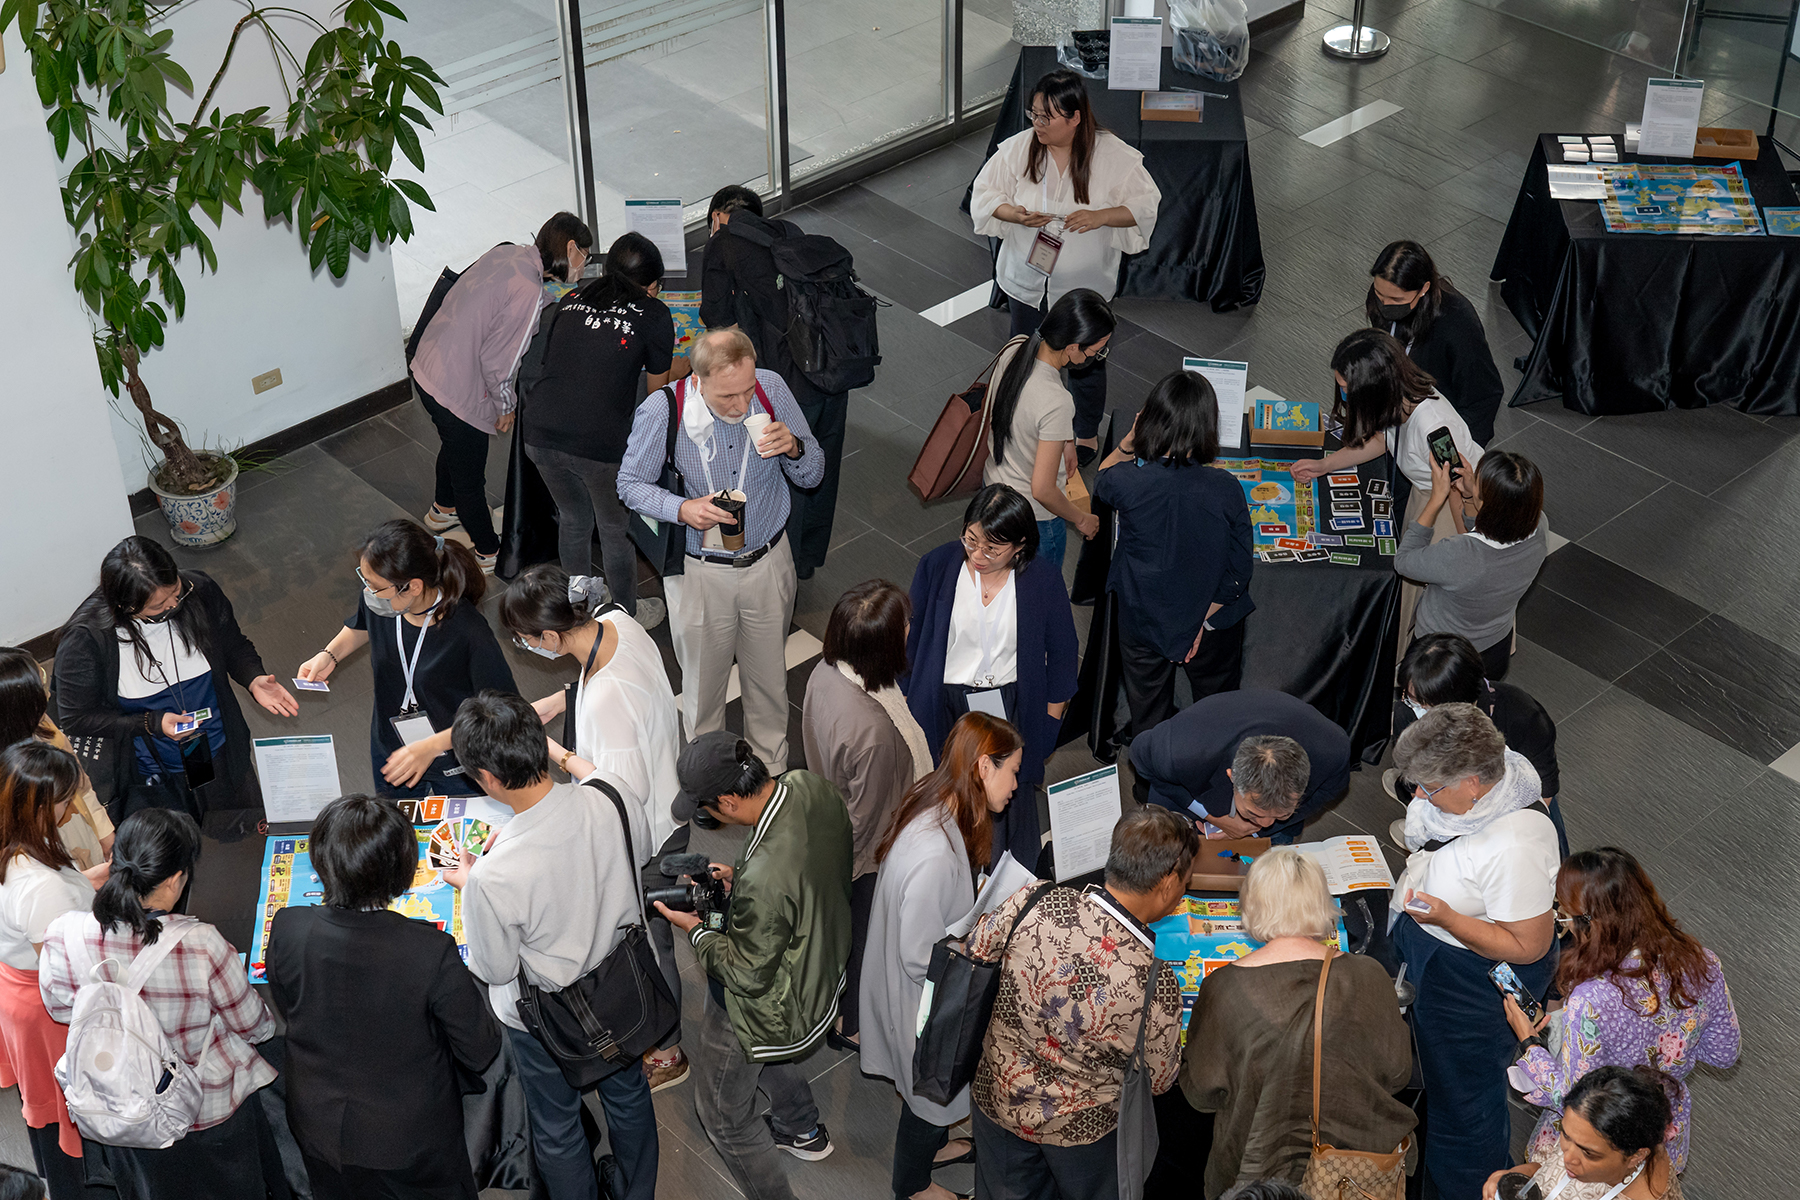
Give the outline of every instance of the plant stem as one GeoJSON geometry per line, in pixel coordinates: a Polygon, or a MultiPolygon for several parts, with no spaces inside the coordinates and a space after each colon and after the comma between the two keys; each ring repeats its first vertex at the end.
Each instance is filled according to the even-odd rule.
{"type": "Polygon", "coordinates": [[[262,9],[252,8],[250,12],[235,25],[220,65],[201,99],[191,124],[198,126],[205,115],[206,109],[222,80],[231,60],[237,42],[244,28],[252,22],[263,22],[262,9]]]}
{"type": "Polygon", "coordinates": [[[161,482],[169,491],[202,491],[211,473],[186,443],[177,425],[153,407],[147,386],[142,381],[137,370],[139,358],[137,349],[127,338],[120,336],[119,340],[122,360],[127,372],[127,389],[134,406],[139,410],[152,442],[164,454],[165,464],[159,473],[161,482]]]}

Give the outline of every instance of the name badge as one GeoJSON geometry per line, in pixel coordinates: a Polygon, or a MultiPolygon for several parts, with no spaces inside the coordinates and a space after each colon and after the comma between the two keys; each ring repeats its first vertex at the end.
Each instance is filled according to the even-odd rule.
{"type": "Polygon", "coordinates": [[[413,711],[391,718],[391,724],[404,745],[410,745],[433,737],[437,731],[433,727],[428,714],[422,711],[413,711]]]}
{"type": "Polygon", "coordinates": [[[966,693],[965,698],[969,711],[984,713],[1002,720],[1007,720],[1001,689],[990,689],[966,693]]]}
{"type": "Polygon", "coordinates": [[[1046,229],[1040,229],[1027,256],[1026,263],[1030,268],[1047,277],[1051,275],[1064,243],[1063,239],[1052,234],[1046,229]]]}

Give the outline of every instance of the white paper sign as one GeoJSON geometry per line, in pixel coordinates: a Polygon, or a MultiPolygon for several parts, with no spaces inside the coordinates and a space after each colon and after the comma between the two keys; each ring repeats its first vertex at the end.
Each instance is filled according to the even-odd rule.
{"type": "Polygon", "coordinates": [[[1111,833],[1123,814],[1118,765],[1114,764],[1051,786],[1047,789],[1050,823],[1055,846],[1054,857],[1058,883],[1104,868],[1109,854],[1111,833]]]}
{"type": "Polygon", "coordinates": [[[267,820],[271,823],[312,821],[325,805],[342,796],[332,736],[327,735],[253,739],[253,746],[257,772],[260,778],[267,820]]]}
{"type": "Polygon", "coordinates": [[[1026,885],[1035,881],[1037,877],[1018,863],[1008,851],[1004,851],[978,894],[974,906],[965,916],[945,929],[945,937],[965,938],[978,919],[995,909],[1008,898],[1026,885]]]}
{"type": "Polygon", "coordinates": [[[1242,447],[1248,362],[1235,362],[1188,357],[1183,359],[1183,369],[1201,375],[1213,386],[1217,397],[1219,413],[1219,440],[1221,446],[1235,449],[1242,447]]]}
{"type": "Polygon", "coordinates": [[[1651,79],[1647,81],[1646,96],[1637,152],[1641,156],[1656,156],[1693,158],[1705,86],[1703,80],[1651,79]]]}
{"type": "Polygon", "coordinates": [[[682,200],[678,198],[650,198],[624,200],[627,230],[640,233],[656,245],[663,258],[665,277],[686,277],[686,252],[682,200]]]}
{"type": "Polygon", "coordinates": [[[1161,87],[1162,19],[1154,17],[1112,17],[1110,28],[1108,81],[1109,90],[1157,91],[1161,87]]]}

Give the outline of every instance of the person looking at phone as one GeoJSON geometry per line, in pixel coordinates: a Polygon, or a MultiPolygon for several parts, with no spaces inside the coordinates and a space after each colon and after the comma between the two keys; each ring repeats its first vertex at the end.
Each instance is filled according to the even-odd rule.
{"type": "Polygon", "coordinates": [[[1498,964],[1509,964],[1521,985],[1534,996],[1544,995],[1555,966],[1552,905],[1559,862],[1555,829],[1542,807],[1541,785],[1529,761],[1509,748],[1489,717],[1472,704],[1450,703],[1431,708],[1397,740],[1394,762],[1415,789],[1403,832],[1411,854],[1394,890],[1392,939],[1419,992],[1411,1010],[1427,1104],[1423,1166],[1444,1196],[1473,1196],[1492,1172],[1508,1164],[1510,1134],[1506,1069],[1516,1055],[1500,992],[1490,974],[1498,964]]]}
{"type": "Polygon", "coordinates": [[[1556,1115],[1577,1082],[1601,1067],[1652,1067],[1663,1073],[1672,1109],[1666,1150],[1674,1171],[1684,1171],[1688,1158],[1691,1100],[1685,1079],[1699,1063],[1722,1069],[1736,1064],[1741,1044],[1739,1024],[1718,957],[1680,927],[1637,860],[1625,850],[1606,847],[1572,854],[1558,872],[1555,910],[1562,945],[1556,973],[1556,991],[1567,999],[1562,1009],[1533,1021],[1510,999],[1504,1002],[1509,1023],[1520,1040],[1520,1058],[1510,1074],[1529,1102],[1546,1108],[1528,1145],[1533,1156],[1555,1150],[1556,1115]]]}
{"type": "Polygon", "coordinates": [[[1482,1200],[1684,1200],[1679,1180],[1665,1140],[1671,1117],[1667,1075],[1648,1067],[1603,1066],[1582,1077],[1571,1089],[1562,1110],[1560,1137],[1545,1148],[1534,1146],[1526,1163],[1496,1171],[1482,1184],[1482,1200]]]}

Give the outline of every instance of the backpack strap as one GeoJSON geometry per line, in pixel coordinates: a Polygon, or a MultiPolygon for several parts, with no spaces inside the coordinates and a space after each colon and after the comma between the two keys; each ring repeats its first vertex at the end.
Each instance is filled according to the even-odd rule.
{"type": "Polygon", "coordinates": [[[775,413],[759,380],[755,383],[755,393],[765,412],[774,420],[779,420],[775,413]]]}
{"type": "Polygon", "coordinates": [[[669,416],[665,442],[664,467],[674,466],[675,441],[676,433],[681,421],[682,403],[681,390],[672,383],[666,385],[660,390],[668,395],[669,416]]]}
{"type": "Polygon", "coordinates": [[[187,934],[199,926],[200,922],[194,918],[181,918],[178,924],[174,917],[164,918],[163,927],[156,943],[141,950],[134,959],[127,977],[122,983],[129,995],[137,996],[152,973],[173,950],[187,934]]]}

